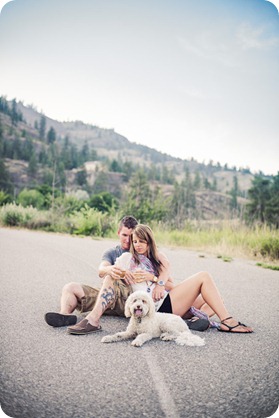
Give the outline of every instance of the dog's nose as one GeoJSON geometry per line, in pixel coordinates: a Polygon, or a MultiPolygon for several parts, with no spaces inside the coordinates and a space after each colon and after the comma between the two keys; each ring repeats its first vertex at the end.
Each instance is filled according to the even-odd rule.
{"type": "Polygon", "coordinates": [[[137,305],[137,309],[140,309],[142,307],[139,305],[137,305]]]}

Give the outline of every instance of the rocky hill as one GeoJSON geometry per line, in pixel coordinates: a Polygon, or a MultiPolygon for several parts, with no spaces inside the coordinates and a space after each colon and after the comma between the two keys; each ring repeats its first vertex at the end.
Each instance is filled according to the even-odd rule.
{"type": "Polygon", "coordinates": [[[24,187],[30,188],[43,183],[53,184],[57,182],[60,161],[55,162],[56,173],[54,178],[54,169],[49,162],[49,156],[53,150],[54,145],[60,149],[65,170],[62,174],[65,178],[63,189],[67,192],[75,191],[83,188],[82,174],[86,176],[87,189],[92,192],[101,191],[100,176],[106,177],[106,190],[118,196],[126,186],[132,173],[141,168],[147,172],[150,185],[154,187],[160,187],[165,195],[169,196],[174,190],[174,186],[186,180],[195,186],[196,208],[204,213],[204,218],[219,217],[221,212],[223,218],[229,215],[229,209],[233,189],[240,204],[245,203],[248,190],[254,177],[248,170],[238,170],[225,166],[199,163],[195,160],[184,160],[167,155],[149,147],[134,143],[111,129],[104,129],[97,126],[86,124],[81,121],[61,122],[52,119],[44,115],[31,106],[26,106],[19,102],[8,103],[9,111],[3,104],[6,100],[2,98],[0,105],[0,115],[1,153],[0,158],[4,158],[5,165],[9,173],[11,182],[14,186],[13,193],[16,194],[24,187]],[[67,164],[66,158],[62,151],[72,155],[76,153],[77,163],[67,164]],[[16,117],[11,116],[13,107],[16,117]]]}

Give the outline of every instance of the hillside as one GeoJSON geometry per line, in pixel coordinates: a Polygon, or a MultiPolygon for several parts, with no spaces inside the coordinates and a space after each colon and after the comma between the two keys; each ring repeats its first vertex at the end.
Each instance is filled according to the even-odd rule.
{"type": "Polygon", "coordinates": [[[187,184],[193,194],[195,202],[191,216],[195,217],[196,212],[205,219],[230,217],[230,211],[233,189],[240,205],[245,203],[247,194],[254,176],[247,170],[239,170],[212,164],[203,164],[193,160],[184,160],[161,153],[152,148],[131,142],[126,138],[111,129],[106,129],[84,123],[80,121],[66,122],[60,122],[47,117],[30,106],[26,106],[19,102],[5,102],[5,98],[1,98],[0,107],[1,154],[10,178],[12,192],[15,196],[24,188],[33,188],[41,184],[58,185],[63,192],[70,193],[85,189],[88,194],[101,192],[102,189],[113,194],[118,198],[126,192],[132,175],[139,169],[143,169],[147,176],[151,189],[160,188],[165,197],[172,196],[177,184],[187,184]]]}

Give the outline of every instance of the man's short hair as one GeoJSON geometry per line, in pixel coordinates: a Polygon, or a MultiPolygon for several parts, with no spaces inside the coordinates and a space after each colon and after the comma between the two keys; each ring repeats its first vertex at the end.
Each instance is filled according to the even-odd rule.
{"type": "Polygon", "coordinates": [[[134,229],[138,223],[137,219],[132,216],[126,216],[122,218],[119,225],[119,229],[122,229],[120,228],[125,227],[129,229],[134,229]]]}

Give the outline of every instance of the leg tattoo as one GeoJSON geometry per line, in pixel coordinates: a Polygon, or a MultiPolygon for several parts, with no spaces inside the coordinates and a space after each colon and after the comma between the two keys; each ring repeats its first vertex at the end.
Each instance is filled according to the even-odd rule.
{"type": "Polygon", "coordinates": [[[115,293],[112,287],[107,288],[109,289],[104,289],[104,290],[101,296],[102,300],[102,311],[104,312],[114,299],[115,297],[115,293]]]}

